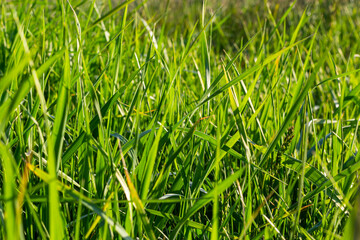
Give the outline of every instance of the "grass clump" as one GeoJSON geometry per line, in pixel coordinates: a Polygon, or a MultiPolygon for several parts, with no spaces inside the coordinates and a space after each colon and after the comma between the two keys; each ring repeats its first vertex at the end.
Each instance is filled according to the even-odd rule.
{"type": "Polygon", "coordinates": [[[1,5],[0,98],[0,199],[1,237],[9,239],[67,238],[82,239],[219,239],[342,239],[356,238],[358,177],[360,165],[358,150],[359,146],[360,38],[358,33],[360,16],[355,2],[332,1],[326,8],[322,1],[308,6],[303,1],[286,4],[286,8],[261,2],[257,6],[247,5],[238,10],[232,2],[220,7],[210,1],[191,5],[186,9],[171,1],[164,4],[148,1],[37,1],[27,0],[22,2],[3,1],[1,5]]]}

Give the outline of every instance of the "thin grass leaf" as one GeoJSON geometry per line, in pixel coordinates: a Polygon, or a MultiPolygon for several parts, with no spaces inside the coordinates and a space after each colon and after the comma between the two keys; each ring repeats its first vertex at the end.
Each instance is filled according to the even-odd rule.
{"type": "Polygon", "coordinates": [[[218,185],[216,191],[212,190],[202,198],[195,202],[195,203],[187,212],[181,220],[176,226],[172,232],[170,236],[171,239],[175,239],[179,233],[181,229],[188,219],[192,216],[203,207],[215,198],[215,194],[219,194],[223,192],[231,186],[241,174],[242,172],[243,171],[239,170],[220,183],[218,185]]]}

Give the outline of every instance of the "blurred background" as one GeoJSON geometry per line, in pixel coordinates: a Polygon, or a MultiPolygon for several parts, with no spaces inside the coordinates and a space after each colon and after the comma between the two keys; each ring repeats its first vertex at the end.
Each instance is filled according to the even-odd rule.
{"type": "MultiPolygon", "coordinates": [[[[291,20],[285,21],[285,25],[278,27],[281,28],[292,27],[291,24],[296,24],[304,11],[307,11],[312,23],[321,23],[323,28],[328,31],[331,27],[332,23],[337,20],[339,16],[348,17],[353,19],[356,26],[360,26],[359,19],[360,0],[321,0],[317,1],[305,0],[292,1],[288,0],[269,1],[259,0],[225,0],[221,1],[211,0],[173,0],[161,1],[155,0],[141,1],[137,0],[129,6],[132,9],[137,9],[139,14],[144,18],[154,23],[155,28],[162,28],[166,35],[173,37],[179,27],[185,30],[191,30],[195,24],[202,24],[201,19],[203,8],[205,6],[206,18],[202,21],[206,22],[215,12],[216,16],[213,26],[214,29],[212,38],[218,46],[213,46],[219,50],[231,47],[238,48],[240,39],[247,40],[257,32],[265,22],[271,25],[282,17],[289,7],[293,5],[289,14],[291,20]]],[[[108,1],[98,1],[105,8],[109,6],[108,1]]],[[[121,2],[112,0],[112,6],[116,6],[121,2]]]]}

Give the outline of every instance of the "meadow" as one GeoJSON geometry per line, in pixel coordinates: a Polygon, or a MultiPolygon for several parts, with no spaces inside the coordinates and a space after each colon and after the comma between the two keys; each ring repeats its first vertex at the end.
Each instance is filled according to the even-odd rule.
{"type": "Polygon", "coordinates": [[[359,150],[360,96],[360,7],[358,1],[279,1],[220,1],[91,0],[44,0],[4,1],[0,3],[0,229],[0,239],[262,239],[360,239],[360,205],[358,201],[360,160],[359,150]]]}

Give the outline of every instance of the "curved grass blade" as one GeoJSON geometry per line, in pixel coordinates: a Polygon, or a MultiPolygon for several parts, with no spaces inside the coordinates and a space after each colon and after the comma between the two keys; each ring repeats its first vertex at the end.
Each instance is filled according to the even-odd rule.
{"type": "Polygon", "coordinates": [[[320,68],[323,64],[325,60],[326,59],[321,59],[317,64],[314,71],[301,92],[294,103],[291,107],[288,114],[282,124],[275,138],[272,142],[267,149],[267,150],[262,157],[259,164],[261,166],[268,157],[270,154],[274,149],[276,144],[280,139],[280,138],[286,131],[291,122],[294,118],[303,101],[307,95],[310,88],[313,84],[315,82],[316,76],[320,68]]]}
{"type": "MultiPolygon", "coordinates": [[[[336,183],[337,182],[342,179],[349,176],[356,171],[360,169],[360,154],[357,154],[356,159],[355,157],[355,162],[353,165],[342,171],[340,173],[333,177],[333,179],[336,183]]],[[[306,201],[310,199],[316,195],[317,194],[324,190],[328,187],[332,185],[332,181],[329,179],[328,179],[322,183],[319,187],[305,195],[303,199],[303,201],[306,201]]],[[[292,204],[288,210],[291,210],[297,206],[297,203],[293,204],[293,206],[292,204]]]]}
{"type": "MultiPolygon", "coordinates": [[[[3,114],[0,114],[0,133],[2,133],[6,124],[7,120],[11,115],[14,110],[20,103],[28,93],[33,86],[34,84],[33,78],[31,75],[31,77],[22,81],[19,85],[19,87],[17,91],[13,96],[13,97],[8,98],[0,107],[0,112],[3,114]]],[[[58,59],[58,58],[62,56],[65,50],[62,50],[57,53],[53,56],[48,59],[47,61],[36,70],[36,76],[40,76],[48,70],[58,59]]]]}
{"type": "Polygon", "coordinates": [[[232,175],[217,185],[217,187],[216,191],[212,190],[202,198],[195,202],[195,203],[187,212],[181,220],[176,226],[172,232],[170,236],[170,239],[176,239],[176,238],[184,224],[199,210],[215,198],[215,194],[220,194],[230,187],[241,175],[242,174],[242,170],[241,169],[237,171],[232,175]]]}
{"type": "MultiPolygon", "coordinates": [[[[81,201],[81,204],[85,206],[90,210],[97,214],[106,221],[109,226],[113,227],[116,232],[123,238],[127,240],[131,240],[132,239],[128,234],[124,228],[117,222],[113,220],[113,219],[106,215],[106,213],[99,208],[88,198],[87,197],[68,186],[64,184],[60,181],[57,180],[55,181],[57,190],[62,192],[65,194],[69,195],[78,201],[81,201]]],[[[26,163],[26,164],[30,171],[31,171],[42,180],[47,183],[51,182],[52,180],[51,176],[49,174],[38,168],[29,163],[26,163]]]]}
{"type": "Polygon", "coordinates": [[[236,60],[256,37],[259,34],[257,33],[238,51],[235,55],[227,64],[224,71],[223,69],[213,82],[203,95],[199,102],[204,102],[204,99],[209,96],[209,94],[213,91],[224,75],[226,71],[228,71],[233,65],[236,60]]]}
{"type": "MultiPolygon", "coordinates": [[[[146,63],[140,67],[124,84],[124,86],[119,89],[106,103],[101,109],[101,116],[105,116],[107,112],[114,104],[117,100],[123,93],[126,89],[128,84],[134,79],[145,65],[146,63]]],[[[69,146],[65,152],[62,157],[62,164],[66,164],[72,156],[78,149],[87,139],[86,138],[86,132],[82,131],[74,142],[69,146]]],[[[93,131],[96,129],[100,121],[99,115],[97,115],[91,120],[90,125],[90,130],[93,131]]]]}
{"type": "MultiPolygon", "coordinates": [[[[67,164],[66,163],[77,150],[86,140],[86,132],[82,131],[79,136],[65,152],[62,158],[63,164],[67,164]]],[[[124,88],[122,88],[122,89],[115,93],[101,109],[101,113],[103,117],[106,113],[112,106],[121,95],[122,95],[124,88]]],[[[93,131],[96,129],[98,124],[99,124],[100,120],[98,115],[97,115],[91,120],[90,125],[90,130],[93,131]]]]}
{"type": "Polygon", "coordinates": [[[16,198],[17,192],[16,181],[13,180],[16,179],[15,169],[14,168],[15,161],[5,145],[0,141],[0,154],[2,161],[2,166],[4,174],[3,179],[4,177],[4,188],[3,192],[5,200],[5,210],[4,215],[5,215],[4,219],[7,239],[16,239],[20,238],[20,233],[19,224],[16,220],[16,198]]]}
{"type": "MultiPolygon", "coordinates": [[[[257,64],[239,75],[226,84],[224,85],[219,89],[214,92],[209,96],[208,97],[204,94],[197,106],[198,108],[206,102],[212,99],[216,96],[223,92],[235,84],[239,82],[265,66],[277,58],[285,52],[289,50],[300,43],[306,40],[308,38],[306,38],[299,41],[284,48],[276,53],[273,54],[262,61],[261,63],[257,64]]],[[[217,83],[215,81],[210,87],[207,92],[211,92],[215,88],[217,83]]]]}
{"type": "Polygon", "coordinates": [[[120,4],[111,10],[103,16],[90,25],[87,29],[83,31],[83,34],[87,32],[93,28],[99,23],[109,18],[115,14],[120,10],[125,7],[131,3],[135,1],[136,0],[128,0],[120,4]]]}
{"type": "Polygon", "coordinates": [[[54,143],[53,149],[55,153],[56,165],[56,169],[58,172],[60,165],[60,160],[64,139],[65,128],[68,114],[69,110],[70,90],[71,86],[70,69],[70,62],[69,55],[68,51],[65,51],[64,75],[64,76],[60,84],[59,95],[57,102],[55,120],[52,132],[53,143],[54,143]]]}
{"type": "Polygon", "coordinates": [[[146,214],[144,206],[138,194],[136,189],[131,180],[131,178],[126,166],[124,158],[122,157],[121,159],[124,166],[126,180],[130,191],[131,199],[134,202],[135,208],[137,212],[138,213],[148,235],[148,236],[151,240],[155,240],[156,238],[149,220],[146,214]]]}
{"type": "Polygon", "coordinates": [[[19,64],[18,64],[14,67],[2,78],[1,77],[0,92],[1,94],[11,83],[23,70],[28,64],[31,58],[30,59],[30,54],[25,54],[19,64]]]}

